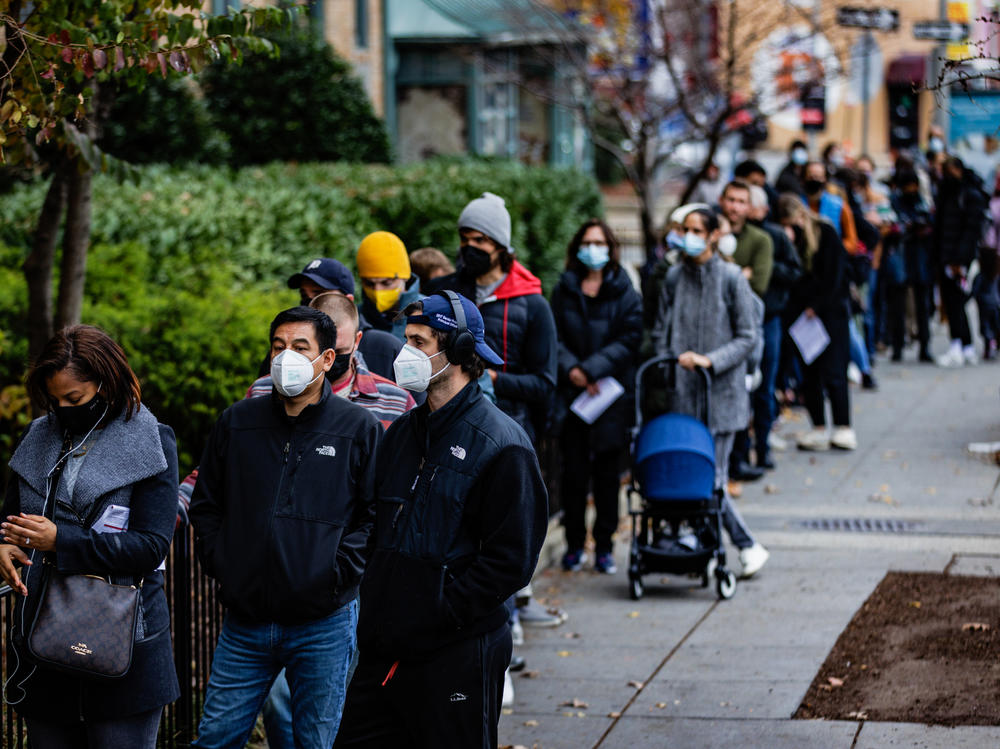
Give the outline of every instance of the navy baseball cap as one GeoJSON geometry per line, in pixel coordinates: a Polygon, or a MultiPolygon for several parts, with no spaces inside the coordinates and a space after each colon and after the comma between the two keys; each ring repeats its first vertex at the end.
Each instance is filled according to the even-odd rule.
{"type": "MultiPolygon", "coordinates": [[[[408,315],[407,323],[427,325],[437,330],[448,331],[454,330],[458,327],[451,301],[442,295],[434,294],[421,299],[417,304],[423,306],[419,311],[414,304],[413,314],[408,315]]],[[[480,311],[473,302],[460,294],[456,294],[465,314],[467,328],[476,341],[475,351],[484,360],[495,365],[503,365],[504,361],[486,344],[484,337],[484,324],[480,311]]]]}
{"type": "Polygon", "coordinates": [[[296,273],[289,278],[287,284],[289,288],[295,289],[301,287],[303,279],[308,279],[325,289],[339,291],[346,295],[355,295],[355,282],[351,271],[340,261],[330,258],[319,258],[308,263],[301,273],[296,273]]]}

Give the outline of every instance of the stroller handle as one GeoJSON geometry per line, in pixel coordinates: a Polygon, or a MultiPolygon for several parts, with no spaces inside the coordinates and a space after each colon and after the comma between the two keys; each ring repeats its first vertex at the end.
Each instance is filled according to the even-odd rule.
{"type": "MultiPolygon", "coordinates": [[[[642,424],[642,411],[643,379],[650,368],[662,368],[678,364],[678,355],[671,353],[663,354],[646,360],[638,369],[635,378],[635,432],[637,433],[642,424]]],[[[709,423],[711,415],[711,385],[712,375],[705,367],[695,367],[701,376],[705,392],[705,424],[709,423]]]]}

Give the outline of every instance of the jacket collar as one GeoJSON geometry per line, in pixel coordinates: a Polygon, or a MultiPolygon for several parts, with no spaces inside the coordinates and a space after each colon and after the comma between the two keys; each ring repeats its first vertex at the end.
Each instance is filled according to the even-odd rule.
{"type": "MultiPolygon", "coordinates": [[[[74,487],[74,495],[79,505],[85,506],[104,494],[159,474],[167,468],[156,417],[141,404],[139,410],[128,422],[122,414],[105,426],[82,466],[74,487]]],[[[11,458],[10,467],[39,494],[44,497],[47,473],[61,456],[62,432],[54,415],[47,415],[34,421],[28,433],[11,458]]]]}
{"type": "Polygon", "coordinates": [[[290,416],[285,410],[282,398],[278,393],[276,388],[272,387],[271,396],[272,405],[278,417],[285,423],[293,425],[310,421],[316,417],[323,409],[326,402],[333,394],[328,382],[324,379],[324,386],[320,390],[320,399],[316,402],[308,405],[295,417],[290,416]]]}
{"type": "Polygon", "coordinates": [[[415,416],[413,423],[418,443],[422,445],[422,449],[426,452],[432,442],[447,434],[450,430],[464,415],[471,408],[482,398],[482,392],[477,381],[472,381],[440,408],[431,412],[426,401],[414,410],[415,416]]]}

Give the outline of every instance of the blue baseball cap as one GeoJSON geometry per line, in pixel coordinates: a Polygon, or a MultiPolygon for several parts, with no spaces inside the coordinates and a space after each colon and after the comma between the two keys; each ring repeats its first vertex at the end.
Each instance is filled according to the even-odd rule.
{"type": "Polygon", "coordinates": [[[346,295],[353,296],[355,292],[355,282],[351,271],[340,261],[330,258],[317,258],[308,263],[301,273],[296,273],[289,278],[287,283],[288,287],[293,289],[300,288],[304,279],[310,280],[325,289],[339,291],[346,295]]]}
{"type": "MultiPolygon", "coordinates": [[[[434,294],[420,300],[421,309],[416,309],[417,305],[413,305],[415,314],[408,315],[407,322],[414,324],[424,324],[438,330],[447,331],[457,330],[458,325],[451,301],[442,295],[434,294]]],[[[473,302],[460,294],[456,294],[465,314],[467,328],[475,340],[475,351],[484,360],[495,365],[503,365],[504,361],[485,343],[483,319],[479,310],[473,302]]]]}

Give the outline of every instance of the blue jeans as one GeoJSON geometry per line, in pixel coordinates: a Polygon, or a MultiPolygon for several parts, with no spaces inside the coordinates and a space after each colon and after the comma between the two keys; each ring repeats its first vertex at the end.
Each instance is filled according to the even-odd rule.
{"type": "Polygon", "coordinates": [[[226,616],[214,656],[198,738],[193,745],[205,749],[241,749],[245,746],[261,707],[278,673],[284,668],[290,690],[294,741],[297,749],[329,749],[335,739],[342,713],[350,665],[356,649],[357,600],[353,600],[326,618],[300,625],[246,622],[230,614],[226,616]]]}
{"type": "Polygon", "coordinates": [[[852,315],[849,320],[850,352],[850,360],[854,362],[858,367],[862,374],[871,374],[871,366],[867,348],[864,340],[859,331],[855,318],[852,315]]]}
{"type": "Polygon", "coordinates": [[[753,416],[755,447],[759,465],[762,458],[768,455],[768,437],[776,416],[775,390],[781,354],[782,326],[780,315],[776,315],[763,323],[764,348],[760,368],[762,376],[762,382],[752,396],[753,416]]]}

